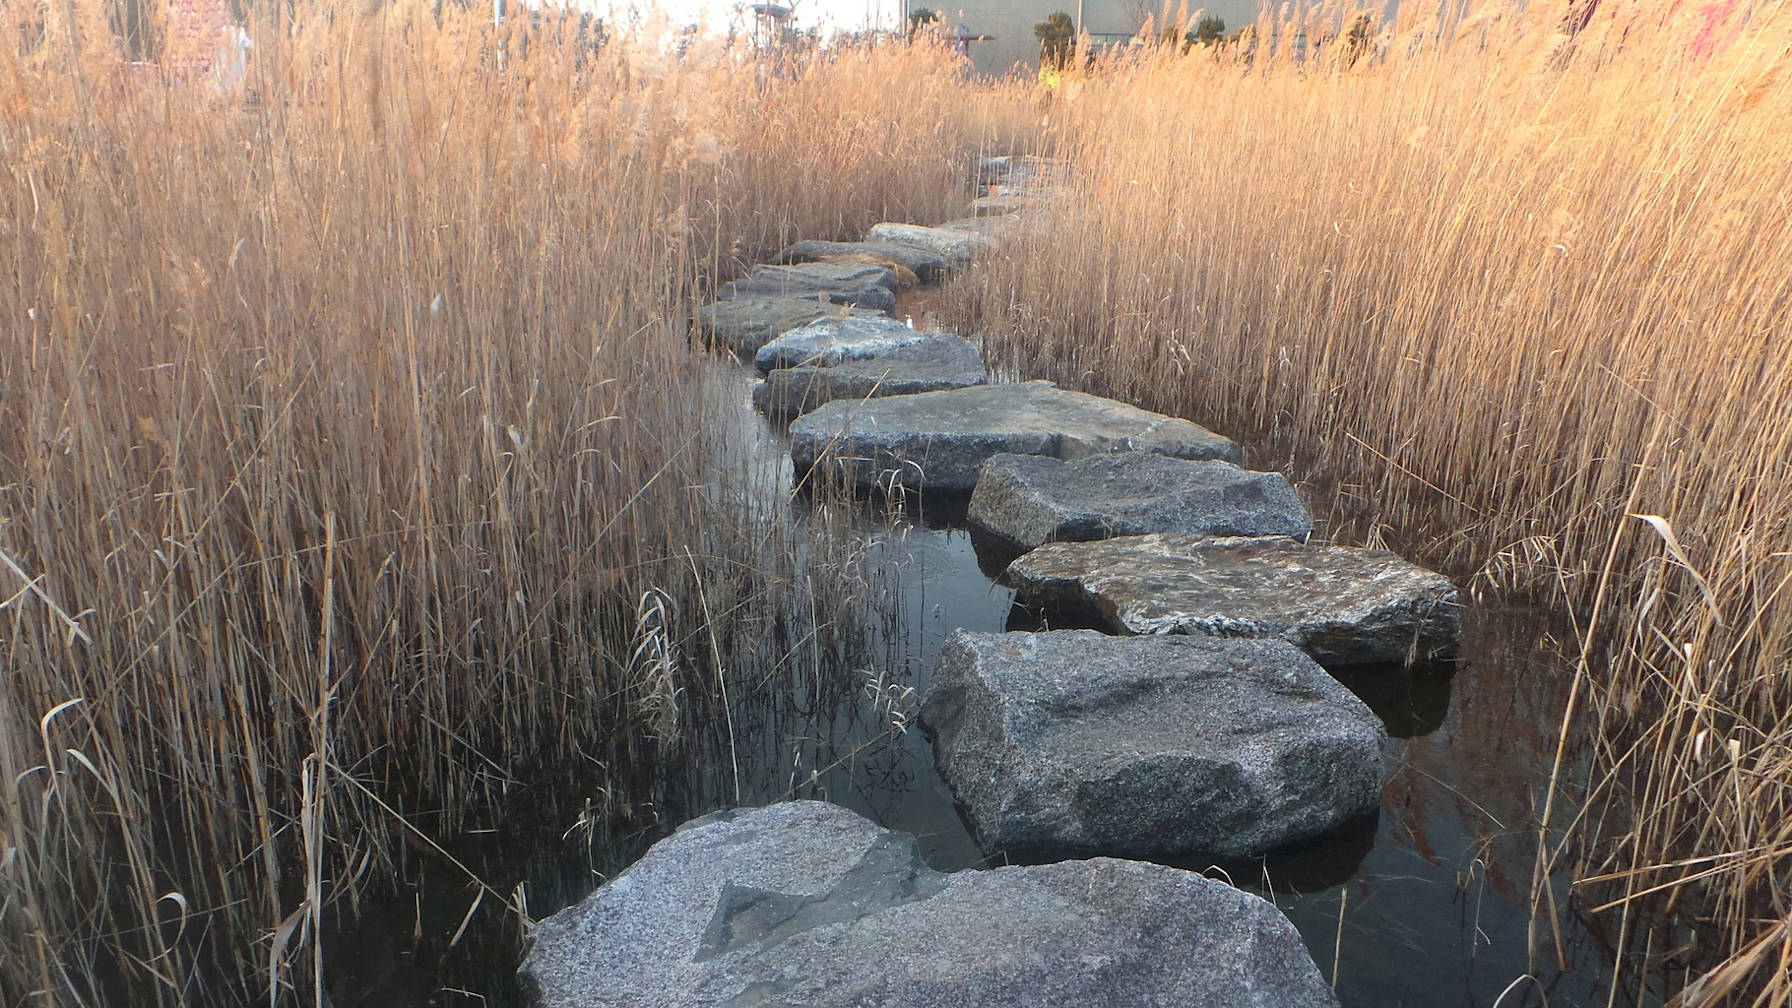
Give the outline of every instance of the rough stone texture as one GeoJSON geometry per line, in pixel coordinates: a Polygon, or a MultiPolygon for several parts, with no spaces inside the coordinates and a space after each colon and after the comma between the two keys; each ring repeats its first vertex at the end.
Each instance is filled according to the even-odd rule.
{"type": "Polygon", "coordinates": [[[1280,473],[1250,472],[1226,462],[1181,460],[1153,453],[1136,452],[1094,456],[1069,462],[1044,457],[998,455],[991,458],[979,475],[969,506],[967,521],[1026,549],[1051,541],[1082,541],[1165,532],[1213,536],[1287,536],[1304,540],[1312,531],[1311,517],[1286,479],[1280,473]]]}
{"type": "Polygon", "coordinates": [[[983,185],[1019,189],[1038,186],[1061,185],[1069,181],[1072,171],[1071,163],[1063,159],[1024,155],[988,157],[980,163],[977,182],[983,185]]]}
{"type": "Polygon", "coordinates": [[[977,235],[997,243],[1018,224],[1020,218],[1012,216],[974,216],[950,220],[938,226],[943,229],[963,231],[977,235]]]}
{"type": "Polygon", "coordinates": [[[1038,208],[1042,202],[1040,198],[1028,195],[1005,195],[1001,196],[986,196],[975,199],[970,203],[969,208],[973,217],[1001,216],[1022,213],[1038,208]]]}
{"type": "Polygon", "coordinates": [[[961,268],[977,256],[993,250],[994,243],[984,236],[960,229],[931,227],[910,224],[886,222],[873,225],[866,236],[868,241],[910,245],[942,256],[955,268],[961,268]]]}
{"type": "Polygon", "coordinates": [[[1094,616],[1117,632],[1136,634],[1202,634],[1215,636],[1281,638],[1327,664],[1397,663],[1433,657],[1453,651],[1459,634],[1460,608],[1457,592],[1447,579],[1382,550],[1306,545],[1284,538],[1205,538],[1190,535],[1158,534],[1080,543],[1047,543],[1013,562],[1005,575],[1024,602],[1094,616]]]}
{"type": "Polygon", "coordinates": [[[1193,423],[1096,396],[1059,389],[1045,381],[985,386],[857,402],[831,402],[796,420],[790,428],[791,457],[799,473],[826,459],[825,473],[865,489],[895,483],[915,490],[962,493],[971,491],[984,462],[999,452],[1071,459],[1117,451],[1152,451],[1180,458],[1243,461],[1237,444],[1193,423]]]}
{"type": "Polygon", "coordinates": [[[942,282],[954,267],[947,257],[912,245],[887,242],[844,242],[805,240],[791,245],[779,254],[778,261],[782,263],[797,263],[819,261],[841,256],[870,255],[902,265],[913,272],[922,284],[930,284],[942,282]]]}
{"type": "Polygon", "coordinates": [[[822,303],[813,297],[794,297],[744,297],[719,301],[699,308],[694,314],[695,327],[708,343],[733,352],[743,358],[751,358],[767,342],[787,331],[824,318],[864,318],[889,317],[883,312],[822,303]]]}
{"type": "Polygon", "coordinates": [[[747,277],[723,285],[717,299],[727,299],[738,294],[752,296],[810,294],[822,291],[851,294],[873,285],[893,292],[898,286],[895,274],[887,267],[871,263],[837,262],[808,262],[799,264],[757,266],[747,277]]]}
{"type": "Polygon", "coordinates": [[[912,837],[883,830],[848,810],[818,802],[793,802],[755,810],[713,815],[688,824],[586,900],[538,924],[520,972],[525,990],[544,1008],[688,1008],[750,1005],[783,1008],[1102,1008],[1157,1005],[1181,1008],[1319,1008],[1338,1004],[1289,922],[1268,902],[1198,874],[1157,865],[1107,859],[940,875],[921,863],[912,837]]]}
{"type": "Polygon", "coordinates": [[[754,363],[760,373],[765,374],[777,369],[809,365],[822,365],[885,355],[899,347],[914,344],[943,334],[918,331],[899,320],[885,317],[851,317],[822,319],[786,332],[764,345],[755,356],[754,363]]]}
{"type": "Polygon", "coordinates": [[[717,301],[756,298],[792,297],[822,300],[892,313],[895,307],[896,278],[892,271],[883,266],[863,264],[805,263],[796,265],[759,267],[746,278],[724,284],[717,292],[717,301]]]}
{"type": "Polygon", "coordinates": [[[982,385],[988,380],[979,348],[955,335],[929,334],[924,338],[905,343],[875,357],[826,360],[795,367],[772,370],[754,389],[753,402],[760,410],[775,418],[786,419],[834,400],[863,400],[874,397],[903,395],[982,385]]]}
{"type": "Polygon", "coordinates": [[[1319,836],[1378,807],[1383,783],[1381,722],[1365,705],[1305,655],[1282,641],[1178,637],[1116,638],[1089,631],[987,634],[959,631],[950,637],[939,654],[920,717],[934,738],[936,762],[986,848],[1154,856],[1197,852],[1225,857],[1248,857],[1319,836]]]}

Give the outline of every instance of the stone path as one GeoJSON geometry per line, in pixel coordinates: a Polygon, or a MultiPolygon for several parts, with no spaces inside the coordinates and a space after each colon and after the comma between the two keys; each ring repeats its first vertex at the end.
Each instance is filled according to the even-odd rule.
{"type": "Polygon", "coordinates": [[[976,345],[953,334],[917,332],[892,318],[894,290],[906,282],[937,283],[994,249],[1021,216],[1042,211],[1070,170],[1060,162],[989,158],[966,217],[938,227],[881,222],[860,242],[802,241],[723,289],[693,315],[696,335],[758,368],[754,402],[774,419],[788,419],[793,467],[856,488],[970,495],[968,521],[1023,552],[1002,575],[1053,621],[1082,619],[1108,630],[955,634],[940,652],[921,712],[941,774],[986,850],[1096,859],[942,875],[921,864],[913,842],[834,806],[799,801],[690,823],[588,899],[539,924],[521,976],[543,1005],[1118,1005],[1336,1005],[1285,918],[1263,900],[1183,870],[1104,857],[1256,856],[1346,829],[1380,807],[1384,724],[1321,666],[1400,662],[1449,653],[1458,633],[1458,599],[1449,581],[1384,552],[1305,543],[1312,520],[1285,477],[1245,470],[1239,445],[1192,422],[1040,382],[991,384],[976,345]]]}

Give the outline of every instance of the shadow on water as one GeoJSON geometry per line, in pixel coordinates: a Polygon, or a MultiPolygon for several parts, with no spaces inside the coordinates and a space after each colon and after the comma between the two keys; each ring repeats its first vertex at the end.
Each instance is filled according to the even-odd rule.
{"type": "MultiPolygon", "coordinates": [[[[1383,808],[1317,842],[1257,860],[1219,862],[1196,855],[1167,862],[1225,878],[1269,897],[1288,914],[1348,1008],[1544,1005],[1605,1005],[1612,957],[1582,930],[1563,933],[1564,962],[1534,963],[1528,951],[1536,807],[1551,766],[1567,677],[1548,622],[1538,612],[1469,607],[1458,660],[1420,668],[1341,668],[1332,671],[1377,712],[1389,728],[1383,808]]],[[[980,850],[935,770],[930,746],[913,722],[937,650],[953,630],[1038,629],[1047,619],[1018,606],[997,579],[1012,550],[964,529],[962,500],[880,501],[848,506],[788,497],[789,469],[783,432],[750,411],[748,369],[725,369],[733,418],[748,434],[739,464],[765,466],[778,498],[755,506],[785,509],[794,523],[842,523],[872,590],[855,641],[739,694],[676,759],[654,768],[654,804],[605,837],[581,837],[578,811],[533,795],[501,833],[469,838],[468,864],[497,888],[525,882],[531,916],[543,917],[583,897],[679,823],[717,808],[800,797],[829,799],[918,838],[927,863],[946,871],[1052,858],[1042,852],[980,850]]],[[[471,915],[465,876],[434,866],[414,890],[373,910],[357,933],[385,936],[356,946],[368,974],[410,972],[378,983],[339,978],[337,1004],[394,1005],[513,1004],[518,926],[512,916],[487,909],[471,915]],[[463,919],[470,920],[459,952],[444,947],[463,919]]]]}

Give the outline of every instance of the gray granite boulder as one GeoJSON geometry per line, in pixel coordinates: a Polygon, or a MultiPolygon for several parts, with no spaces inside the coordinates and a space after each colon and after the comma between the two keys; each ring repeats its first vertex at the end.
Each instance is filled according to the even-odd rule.
{"type": "Polygon", "coordinates": [[[825,462],[824,474],[861,488],[901,486],[916,490],[955,493],[970,492],[985,461],[999,453],[1045,455],[1066,460],[1116,451],[1151,451],[1180,458],[1243,461],[1237,444],[1193,423],[1104,398],[1057,388],[1048,382],[1026,382],[882,398],[863,403],[841,401],[827,404],[797,419],[790,428],[791,457],[799,473],[825,462]]]}
{"type": "Polygon", "coordinates": [[[1157,865],[1103,859],[942,875],[922,864],[912,837],[885,830],[838,806],[804,801],[706,817],[687,824],[588,899],[537,924],[519,973],[526,995],[543,1008],[690,1008],[752,1005],[782,1008],[1089,1008],[1158,1005],[1180,1008],[1319,1008],[1338,1004],[1289,922],[1268,902],[1198,874],[1157,865]]]}
{"type": "Polygon", "coordinates": [[[785,332],[820,319],[833,319],[889,317],[885,312],[832,304],[823,304],[815,297],[742,297],[718,301],[697,309],[693,316],[694,327],[707,344],[730,351],[743,358],[751,358],[768,342],[785,332]]]}
{"type": "Polygon", "coordinates": [[[1020,214],[1038,208],[1042,201],[1039,197],[1027,195],[1005,195],[1001,196],[984,196],[973,200],[969,206],[972,217],[998,216],[1020,214]]]}
{"type": "Polygon", "coordinates": [[[1246,471],[1227,462],[1181,460],[1145,451],[1094,456],[1067,462],[1039,456],[999,455],[992,457],[980,472],[969,505],[968,522],[1027,550],[1048,541],[1082,541],[1165,532],[1215,536],[1286,536],[1305,540],[1312,530],[1311,516],[1282,474],[1246,471]]]}
{"type": "Polygon", "coordinates": [[[1380,664],[1429,659],[1454,651],[1460,628],[1460,598],[1448,579],[1381,550],[1303,544],[1287,538],[1206,538],[1191,535],[1157,534],[1077,543],[1047,543],[1013,562],[1003,577],[1016,588],[1018,603],[1094,618],[1116,632],[1131,634],[1191,634],[1285,639],[1324,664],[1380,664]]]}
{"type": "Polygon", "coordinates": [[[900,347],[917,343],[941,334],[917,331],[898,319],[855,316],[846,318],[824,318],[786,332],[761,347],[753,361],[761,375],[781,368],[832,364],[847,360],[866,359],[887,354],[900,347]]]}
{"type": "Polygon", "coordinates": [[[862,400],[883,396],[895,396],[983,385],[988,379],[979,349],[974,344],[954,335],[934,333],[892,348],[876,356],[833,358],[823,355],[799,366],[772,370],[753,390],[753,402],[761,411],[776,419],[787,419],[835,400],[862,400]]]}
{"type": "Polygon", "coordinates": [[[907,245],[940,255],[948,261],[953,268],[962,268],[977,256],[993,251],[995,244],[988,237],[960,229],[931,227],[902,223],[885,222],[874,225],[867,234],[868,241],[907,245]]]}
{"type": "Polygon", "coordinates": [[[717,291],[716,301],[725,301],[749,298],[771,298],[790,297],[819,300],[893,313],[896,303],[896,276],[891,270],[883,266],[851,263],[805,263],[793,265],[759,267],[743,279],[726,283],[717,291]]]}
{"type": "Polygon", "coordinates": [[[862,255],[890,261],[913,272],[921,283],[930,284],[942,282],[953,268],[953,263],[945,256],[913,245],[884,242],[844,242],[813,240],[803,240],[782,250],[776,260],[781,263],[802,263],[862,255]]]}
{"type": "Polygon", "coordinates": [[[1229,857],[1252,856],[1318,837],[1378,808],[1383,781],[1381,720],[1306,655],[1282,641],[1179,637],[1116,638],[1089,631],[987,634],[959,630],[941,648],[920,717],[933,738],[937,764],[985,848],[1162,857],[1193,852],[1229,857]]]}

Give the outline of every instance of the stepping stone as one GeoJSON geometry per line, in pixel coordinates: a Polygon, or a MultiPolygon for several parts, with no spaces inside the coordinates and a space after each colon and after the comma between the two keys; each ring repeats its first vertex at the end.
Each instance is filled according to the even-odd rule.
{"type": "Polygon", "coordinates": [[[1459,635],[1461,603],[1449,579],[1381,550],[1303,544],[1286,538],[1205,538],[1193,535],[1157,534],[1079,543],[1047,543],[1013,562],[1004,576],[1017,590],[1017,603],[1093,618],[1114,632],[1139,635],[1174,634],[1275,638],[1293,643],[1323,664],[1389,664],[1437,657],[1453,651],[1459,635]]]}
{"type": "Polygon", "coordinates": [[[859,264],[807,263],[798,265],[757,267],[748,277],[722,285],[715,298],[720,301],[748,298],[783,297],[815,298],[824,296],[830,302],[889,312],[895,309],[896,278],[892,271],[883,266],[859,264]]]}
{"type": "Polygon", "coordinates": [[[884,312],[820,302],[816,296],[791,297],[742,297],[720,301],[698,308],[694,314],[694,326],[709,344],[729,351],[744,359],[753,357],[762,346],[783,333],[819,319],[888,317],[884,312]]]}
{"type": "Polygon", "coordinates": [[[825,474],[862,489],[898,486],[930,492],[969,493],[984,463],[996,453],[1043,455],[1064,459],[1121,451],[1152,451],[1181,458],[1242,461],[1242,450],[1235,443],[1193,423],[1088,394],[1059,389],[1048,382],[1026,382],[882,398],[863,403],[836,401],[794,420],[789,432],[792,460],[799,474],[826,460],[825,474]]]}
{"type": "Polygon", "coordinates": [[[1019,222],[1021,218],[1010,216],[984,216],[982,217],[969,217],[952,220],[939,225],[940,229],[957,230],[977,235],[998,244],[1005,234],[1013,229],[1019,222]]]}
{"type": "Polygon", "coordinates": [[[1185,461],[1145,451],[1088,457],[1068,462],[1037,456],[999,455],[992,457],[979,474],[969,505],[968,522],[1027,550],[1051,541],[1084,541],[1161,532],[1185,533],[1203,536],[1286,536],[1304,540],[1312,530],[1311,518],[1295,491],[1280,473],[1251,472],[1221,461],[1185,461]]]}
{"type": "Polygon", "coordinates": [[[973,217],[1001,216],[1019,214],[1036,209],[1041,205],[1041,200],[1035,197],[1022,195],[1005,195],[1003,196],[986,196],[975,199],[970,203],[969,208],[973,217]]]}
{"type": "Polygon", "coordinates": [[[902,266],[913,272],[922,284],[935,284],[943,281],[954,266],[947,257],[912,245],[889,242],[843,242],[812,240],[804,240],[791,245],[782,251],[777,258],[780,263],[797,263],[819,261],[848,256],[865,255],[889,261],[902,266]]]}
{"type": "Polygon", "coordinates": [[[996,244],[987,237],[958,229],[931,227],[902,223],[880,223],[872,226],[867,235],[868,241],[908,245],[940,255],[955,269],[963,268],[975,257],[994,250],[996,244]]]}
{"type": "Polygon", "coordinates": [[[937,765],[987,850],[1165,856],[1195,853],[1231,858],[1254,856],[1326,834],[1380,807],[1385,734],[1379,717],[1308,657],[1282,641],[1180,637],[1116,638],[1089,631],[993,634],[957,631],[946,641],[936,662],[920,719],[932,736],[937,765]]]}
{"type": "Polygon", "coordinates": [[[825,318],[788,331],[767,343],[755,354],[754,363],[761,375],[778,369],[809,365],[828,365],[843,361],[873,358],[941,334],[918,331],[899,320],[886,317],[853,316],[846,318],[825,318]]]}
{"type": "Polygon", "coordinates": [[[904,395],[982,385],[988,380],[980,351],[975,345],[959,337],[945,334],[928,334],[872,357],[825,360],[771,371],[753,390],[753,403],[774,419],[787,419],[835,400],[860,401],[875,397],[904,395]]]}
{"type": "Polygon", "coordinates": [[[1071,164],[1063,159],[1016,155],[985,158],[979,165],[978,182],[984,185],[1004,184],[1015,186],[1067,183],[1071,174],[1071,164]]]}
{"type": "Polygon", "coordinates": [[[717,813],[686,824],[586,900],[537,924],[519,974],[526,1002],[546,1008],[696,1008],[757,1005],[814,1008],[1084,1008],[1155,1005],[1207,1008],[1335,1008],[1337,1002],[1289,921],[1267,901],[1196,873],[1163,866],[1108,859],[941,874],[923,864],[913,837],[886,830],[839,806],[802,800],[753,810],[717,813]]]}

